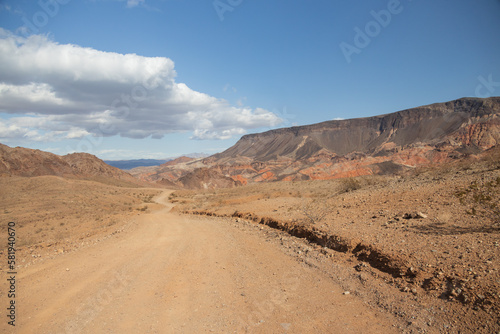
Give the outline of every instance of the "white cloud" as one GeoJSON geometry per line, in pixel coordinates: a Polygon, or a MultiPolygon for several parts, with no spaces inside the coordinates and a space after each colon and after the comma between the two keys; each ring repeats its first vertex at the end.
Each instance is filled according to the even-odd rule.
{"type": "Polygon", "coordinates": [[[160,138],[169,133],[191,131],[195,139],[224,139],[243,134],[250,129],[275,126],[282,121],[278,116],[264,109],[230,105],[228,102],[191,89],[185,83],[177,83],[173,60],[163,57],[145,57],[134,54],[121,54],[101,51],[69,44],[62,45],[49,40],[46,36],[36,35],[24,38],[0,28],[0,113],[13,115],[1,123],[0,139],[15,136],[37,140],[58,140],[66,138],[79,138],[87,135],[110,136],[117,135],[133,138],[144,138],[150,136],[160,138]]]}

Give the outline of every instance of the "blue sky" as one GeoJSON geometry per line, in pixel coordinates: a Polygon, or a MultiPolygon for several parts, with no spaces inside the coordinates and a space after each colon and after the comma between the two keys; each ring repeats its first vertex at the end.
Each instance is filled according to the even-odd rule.
{"type": "Polygon", "coordinates": [[[309,124],[333,119],[371,116],[468,96],[500,96],[500,0],[457,1],[405,0],[363,1],[206,0],[201,1],[163,0],[57,0],[50,1],[0,0],[0,142],[12,146],[23,146],[64,154],[75,151],[85,151],[105,159],[160,158],[195,152],[215,153],[230,147],[244,134],[288,126],[309,124]]]}

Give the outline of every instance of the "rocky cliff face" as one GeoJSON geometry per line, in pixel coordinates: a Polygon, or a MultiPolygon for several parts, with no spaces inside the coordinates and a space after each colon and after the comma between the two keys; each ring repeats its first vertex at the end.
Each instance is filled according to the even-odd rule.
{"type": "Polygon", "coordinates": [[[196,169],[203,168],[212,170],[220,177],[229,177],[239,184],[286,180],[329,179],[364,175],[393,173],[418,166],[445,162],[472,154],[477,154],[500,144],[500,97],[487,98],[489,99],[468,98],[409,109],[389,114],[373,117],[335,121],[329,121],[311,125],[279,129],[256,134],[244,135],[234,146],[223,152],[202,160],[185,164],[172,164],[161,169],[153,168],[145,178],[150,181],[167,180],[180,186],[197,187],[195,183],[184,184],[191,174],[195,180],[194,174],[208,176],[207,172],[201,173],[196,169]]]}
{"type": "Polygon", "coordinates": [[[355,152],[372,155],[385,150],[402,149],[406,147],[425,144],[435,145],[446,140],[460,129],[463,134],[456,138],[461,144],[478,146],[482,149],[486,149],[498,144],[499,140],[498,131],[494,131],[498,124],[498,117],[500,113],[500,98],[481,99],[465,98],[459,100],[400,111],[395,113],[375,117],[325,122],[311,125],[273,130],[263,133],[243,136],[233,147],[212,157],[217,162],[234,162],[239,157],[246,157],[263,162],[282,159],[297,160],[310,158],[323,153],[339,156],[343,156],[355,152]],[[468,128],[471,124],[477,133],[468,135],[468,128]],[[488,134],[486,139],[482,139],[483,132],[488,134]]]}

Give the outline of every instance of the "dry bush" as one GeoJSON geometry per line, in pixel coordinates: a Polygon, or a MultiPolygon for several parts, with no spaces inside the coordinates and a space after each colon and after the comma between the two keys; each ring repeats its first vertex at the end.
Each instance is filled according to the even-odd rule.
{"type": "Polygon", "coordinates": [[[313,224],[321,222],[327,216],[333,212],[333,208],[327,204],[327,199],[315,199],[302,206],[301,212],[305,217],[305,224],[313,224]]]}
{"type": "Polygon", "coordinates": [[[459,199],[460,203],[466,207],[466,213],[479,216],[484,218],[488,218],[492,220],[494,224],[500,224],[500,208],[498,204],[500,201],[500,177],[489,181],[484,181],[484,180],[472,182],[470,186],[461,190],[455,191],[455,196],[459,199]]]}
{"type": "Polygon", "coordinates": [[[357,179],[353,178],[344,178],[346,179],[341,179],[339,183],[339,193],[344,193],[354,191],[362,188],[361,182],[357,179]]]}

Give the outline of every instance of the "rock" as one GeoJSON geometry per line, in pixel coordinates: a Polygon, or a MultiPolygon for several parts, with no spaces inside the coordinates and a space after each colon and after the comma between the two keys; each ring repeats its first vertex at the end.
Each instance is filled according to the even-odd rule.
{"type": "Polygon", "coordinates": [[[356,271],[359,271],[357,272],[364,270],[362,269],[368,267],[365,263],[361,262],[363,263],[360,263],[354,267],[356,271]]]}
{"type": "Polygon", "coordinates": [[[423,219],[427,218],[427,215],[423,213],[419,212],[417,212],[415,217],[413,218],[419,219],[423,219]]]}
{"type": "Polygon", "coordinates": [[[405,219],[423,219],[427,218],[427,215],[421,212],[415,212],[411,213],[405,213],[402,218],[405,219]]]}
{"type": "Polygon", "coordinates": [[[343,295],[350,295],[350,291],[345,291],[344,290],[343,295]]]}

